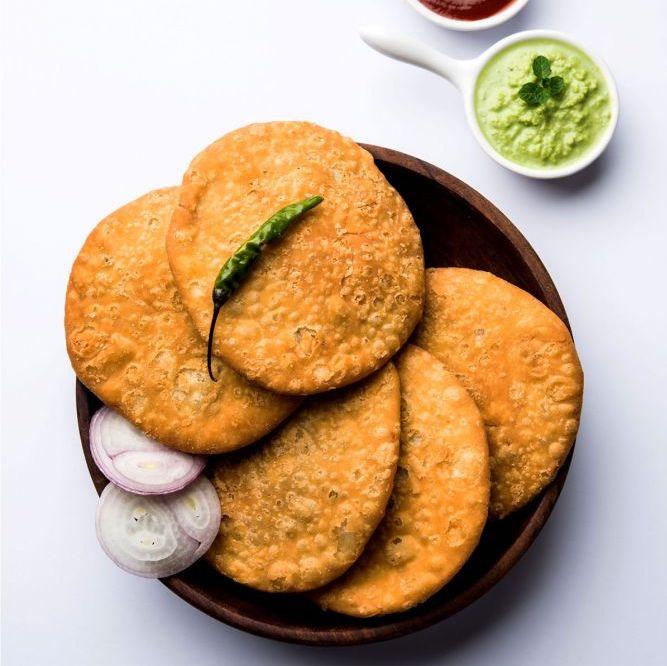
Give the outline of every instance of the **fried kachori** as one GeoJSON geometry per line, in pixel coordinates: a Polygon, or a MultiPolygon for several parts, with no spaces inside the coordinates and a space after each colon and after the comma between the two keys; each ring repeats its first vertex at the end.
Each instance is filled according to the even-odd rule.
{"type": "Polygon", "coordinates": [[[116,409],[147,434],[161,442],[184,451],[200,453],[218,453],[234,449],[254,441],[272,429],[299,405],[295,398],[277,395],[252,385],[219,360],[215,360],[219,380],[216,384],[209,380],[206,369],[206,346],[197,333],[181,301],[170,272],[165,249],[166,230],[178,198],[178,188],[167,188],[152,192],[122,207],[100,222],[88,237],[72,268],[66,296],[65,321],[67,349],[76,374],[105,404],[116,409]]]}
{"type": "Polygon", "coordinates": [[[207,555],[208,561],[221,573],[251,587],[272,592],[293,592],[309,590],[326,584],[346,571],[359,556],[384,513],[391,491],[398,457],[400,416],[400,395],[398,374],[390,363],[369,378],[335,393],[309,398],[283,426],[254,447],[219,458],[214,466],[212,478],[220,499],[222,515],[220,532],[207,555]]]}
{"type": "Polygon", "coordinates": [[[213,306],[211,292],[219,268],[268,217],[287,204],[318,194],[325,200],[288,230],[279,242],[266,247],[241,286],[220,311],[212,348],[232,367],[253,382],[280,393],[309,394],[340,387],[360,379],[383,365],[405,342],[422,314],[424,282],[423,255],[419,232],[404,201],[376,167],[371,155],[351,140],[335,132],[307,122],[274,122],[250,125],[227,134],[201,152],[188,167],[166,241],[169,259],[181,297],[203,339],[208,336],[213,306]]]}
{"type": "Polygon", "coordinates": [[[491,513],[496,517],[503,517],[527,503],[552,481],[569,452],[578,430],[583,394],[583,373],[571,335],[559,317],[527,292],[487,272],[461,268],[435,268],[427,270],[424,317],[415,335],[415,343],[434,354],[467,388],[482,413],[488,433],[491,461],[491,513]]]}

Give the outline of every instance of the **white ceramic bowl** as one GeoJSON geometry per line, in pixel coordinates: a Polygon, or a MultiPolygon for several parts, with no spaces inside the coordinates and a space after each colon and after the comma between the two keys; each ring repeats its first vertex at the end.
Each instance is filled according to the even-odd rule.
{"type": "Polygon", "coordinates": [[[470,31],[481,30],[497,26],[507,21],[517,14],[526,5],[529,0],[516,0],[495,14],[486,18],[473,21],[456,19],[443,16],[427,7],[418,0],[406,0],[407,3],[423,16],[432,22],[443,27],[454,30],[463,31],[470,31]]]}
{"type": "Polygon", "coordinates": [[[473,60],[456,60],[421,42],[398,35],[392,35],[382,28],[368,28],[361,31],[361,37],[371,47],[387,56],[428,70],[450,81],[463,95],[466,118],[473,134],[485,152],[497,162],[508,169],[522,175],[540,179],[552,179],[571,175],[585,168],[601,155],[609,143],[616,127],[619,113],[619,99],[615,81],[606,64],[577,41],[559,32],[547,30],[533,30],[516,33],[499,41],[473,60]],[[490,59],[509,45],[535,38],[555,39],[572,45],[584,52],[599,68],[605,78],[610,96],[611,118],[607,128],[594,145],[578,159],[560,166],[539,168],[525,166],[509,160],[500,154],[488,141],[479,127],[474,108],[474,95],[477,78],[490,59]]]}

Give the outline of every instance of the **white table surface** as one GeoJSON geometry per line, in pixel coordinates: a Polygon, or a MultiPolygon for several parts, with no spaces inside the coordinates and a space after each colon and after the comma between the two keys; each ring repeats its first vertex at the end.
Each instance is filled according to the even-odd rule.
{"type": "Polygon", "coordinates": [[[664,1],[534,0],[510,23],[487,32],[458,35],[432,26],[400,0],[167,1],[14,0],[4,3],[4,46],[3,476],[3,542],[2,657],[7,666],[42,665],[377,664],[648,665],[664,663],[667,541],[665,531],[667,453],[666,420],[666,164],[665,5],[664,1]],[[193,154],[222,133],[254,120],[311,119],[361,140],[409,152],[454,173],[495,202],[520,228],[544,260],[566,304],[586,373],[585,410],[574,462],[563,495],[539,539],[513,571],[485,597],[453,619],[411,637],[379,645],[345,649],[318,649],[275,643],[228,628],[187,605],[161,585],[124,574],[104,556],[96,541],[93,521],[96,498],[84,464],[75,423],[73,377],[65,351],[61,316],[69,266],[90,228],[109,211],[153,187],[176,183],[193,154]],[[471,57],[504,35],[524,28],[555,28],[577,36],[607,60],[619,82],[623,110],[617,134],[603,160],[583,174],[562,182],[534,182],[508,173],[484,156],[467,130],[457,91],[435,76],[378,56],[358,40],[356,27],[370,23],[384,24],[422,38],[456,56],[471,57]]]}

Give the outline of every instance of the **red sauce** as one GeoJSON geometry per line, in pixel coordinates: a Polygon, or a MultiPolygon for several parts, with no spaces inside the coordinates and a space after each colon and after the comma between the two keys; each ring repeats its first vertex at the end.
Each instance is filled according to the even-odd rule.
{"type": "Polygon", "coordinates": [[[507,6],[511,4],[515,0],[420,0],[421,3],[433,11],[443,16],[461,20],[468,20],[472,21],[487,18],[494,15],[507,6]]]}

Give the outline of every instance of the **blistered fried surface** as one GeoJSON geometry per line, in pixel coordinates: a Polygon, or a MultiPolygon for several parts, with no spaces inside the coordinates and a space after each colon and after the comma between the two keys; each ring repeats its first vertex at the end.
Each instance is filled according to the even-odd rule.
{"type": "Polygon", "coordinates": [[[255,387],[216,358],[218,383],[209,380],[206,369],[206,349],[182,304],[171,275],[164,246],[167,227],[178,198],[178,188],[168,188],[152,192],[121,208],[99,223],[87,239],[72,268],[66,298],[65,323],[68,352],[76,374],[103,402],[117,410],[148,434],[163,443],[185,451],[207,453],[227,451],[254,441],[273,428],[298,406],[296,399],[276,395],[255,387]]]}
{"type": "Polygon", "coordinates": [[[489,497],[489,459],[485,432],[481,416],[473,401],[455,377],[432,354],[413,346],[407,346],[398,357],[397,364],[401,387],[401,446],[398,467],[393,491],[386,514],[361,557],[345,575],[320,592],[314,592],[314,599],[324,608],[351,615],[363,617],[404,611],[425,600],[437,591],[459,571],[477,545],[486,521],[489,497]]]}
{"type": "Polygon", "coordinates": [[[572,338],[563,322],[549,309],[528,293],[489,273],[459,268],[427,270],[427,293],[424,317],[416,334],[415,342],[433,353],[454,373],[469,391],[481,411],[487,428],[491,457],[491,514],[502,517],[529,502],[551,481],[570,450],[578,429],[583,393],[583,373],[572,338]]]}
{"type": "Polygon", "coordinates": [[[320,587],[340,575],[357,559],[383,514],[390,494],[398,456],[400,413],[400,396],[398,376],[393,366],[388,363],[384,368],[362,382],[331,395],[313,397],[277,432],[270,435],[255,448],[220,458],[214,470],[213,481],[220,498],[222,514],[220,533],[207,555],[208,560],[222,573],[244,584],[266,591],[295,592],[320,587]]]}
{"type": "Polygon", "coordinates": [[[213,347],[231,366],[251,380],[280,393],[313,394],[353,382],[379,367],[402,346],[420,318],[423,302],[423,255],[419,232],[405,203],[376,167],[370,154],[342,135],[306,122],[276,122],[248,126],[225,136],[197,155],[185,175],[179,202],[168,235],[168,254],[181,296],[203,338],[208,335],[212,307],[210,292],[221,265],[261,223],[284,205],[319,193],[325,201],[294,224],[280,240],[265,249],[244,283],[221,310],[213,347]]]}

